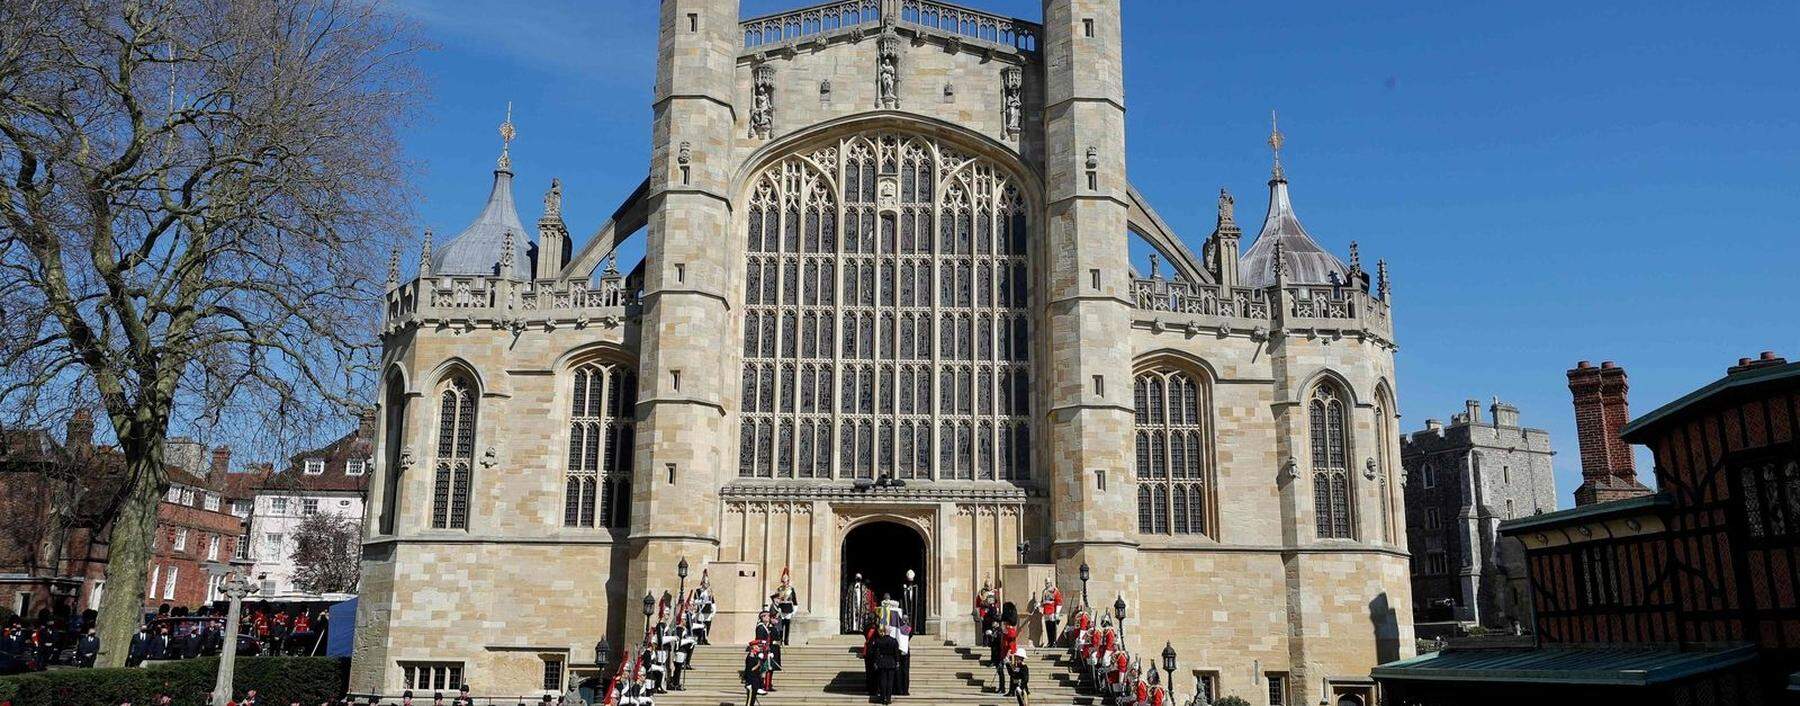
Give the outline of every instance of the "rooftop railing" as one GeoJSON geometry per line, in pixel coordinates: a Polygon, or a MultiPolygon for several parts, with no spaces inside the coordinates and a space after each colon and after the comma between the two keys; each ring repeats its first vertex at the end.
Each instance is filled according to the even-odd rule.
{"type": "Polygon", "coordinates": [[[401,284],[387,293],[386,318],[389,326],[409,320],[491,320],[496,322],[541,320],[601,318],[633,313],[640,303],[641,291],[621,277],[604,277],[596,283],[560,280],[516,281],[495,276],[432,276],[401,284]]]}
{"type": "MultiPolygon", "coordinates": [[[[1270,320],[1276,319],[1270,289],[1236,287],[1227,292],[1221,286],[1155,277],[1133,279],[1134,302],[1137,309],[1207,316],[1270,320]]],[[[1391,333],[1390,308],[1388,302],[1355,287],[1309,286],[1289,286],[1281,296],[1287,307],[1279,318],[1287,327],[1367,329],[1383,334],[1391,333]]]]}
{"type": "Polygon", "coordinates": [[[770,47],[854,29],[880,27],[885,18],[891,18],[895,24],[963,40],[972,40],[1024,51],[1037,51],[1042,28],[1039,24],[975,10],[936,0],[839,0],[808,7],[749,19],[741,23],[744,50],[770,47]]]}

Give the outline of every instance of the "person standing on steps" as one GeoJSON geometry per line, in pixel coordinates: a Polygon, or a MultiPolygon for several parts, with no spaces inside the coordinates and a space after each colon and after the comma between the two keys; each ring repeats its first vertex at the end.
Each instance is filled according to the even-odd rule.
{"type": "Polygon", "coordinates": [[[899,623],[895,636],[899,646],[899,665],[895,675],[895,682],[893,688],[893,693],[899,695],[910,695],[910,643],[912,628],[906,615],[902,614],[899,619],[899,623]]]}
{"type": "Polygon", "coordinates": [[[1018,706],[1029,706],[1029,668],[1024,653],[1016,653],[1008,659],[1008,669],[1011,687],[1010,692],[1015,698],[1018,706]]]}
{"type": "Polygon", "coordinates": [[[780,625],[780,644],[785,645],[791,645],[791,627],[793,617],[797,611],[797,592],[792,584],[789,568],[784,567],[781,577],[779,586],[771,596],[771,606],[776,612],[780,625]]]}
{"type": "MultiPolygon", "coordinates": [[[[773,614],[768,611],[762,611],[759,615],[759,622],[755,631],[755,639],[761,642],[770,655],[770,673],[782,670],[781,652],[779,638],[779,629],[774,620],[773,614]]],[[[768,687],[770,691],[774,690],[771,676],[768,687]]]]}
{"type": "Polygon", "coordinates": [[[908,569],[905,573],[905,580],[902,585],[901,596],[902,607],[907,616],[917,616],[921,614],[921,607],[919,603],[919,588],[914,570],[908,569]]]}
{"type": "Polygon", "coordinates": [[[840,613],[841,632],[848,634],[854,634],[862,628],[862,612],[864,604],[865,583],[862,573],[856,573],[846,587],[840,613]]]}
{"type": "Polygon", "coordinates": [[[1040,595],[1038,607],[1043,623],[1043,646],[1052,647],[1056,645],[1059,637],[1058,630],[1060,623],[1062,596],[1060,589],[1056,587],[1052,579],[1047,577],[1040,595]]]}
{"type": "Polygon", "coordinates": [[[899,628],[889,627],[883,629],[873,641],[870,646],[874,671],[875,692],[872,701],[879,704],[891,704],[896,674],[900,661],[900,645],[895,635],[899,628]]]}

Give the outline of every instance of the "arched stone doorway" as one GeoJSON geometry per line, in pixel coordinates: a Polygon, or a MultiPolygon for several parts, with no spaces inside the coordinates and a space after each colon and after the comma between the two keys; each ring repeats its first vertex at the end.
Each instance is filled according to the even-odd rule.
{"type": "Polygon", "coordinates": [[[876,520],[853,527],[845,536],[842,545],[841,568],[842,585],[840,595],[844,596],[840,608],[840,627],[846,632],[857,632],[860,628],[855,625],[851,586],[859,574],[872,590],[877,601],[890,596],[897,601],[901,601],[916,631],[923,631],[924,622],[921,616],[928,604],[926,592],[929,584],[926,539],[914,528],[896,521],[876,520]],[[915,572],[914,582],[916,594],[911,607],[906,607],[903,591],[908,569],[915,572]]]}

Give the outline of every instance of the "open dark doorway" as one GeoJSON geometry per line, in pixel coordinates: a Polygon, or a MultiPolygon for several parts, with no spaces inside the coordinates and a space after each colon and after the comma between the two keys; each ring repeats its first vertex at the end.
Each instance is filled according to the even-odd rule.
{"type": "Polygon", "coordinates": [[[922,631],[924,624],[923,616],[928,583],[925,541],[917,531],[896,522],[879,521],[865,524],[852,529],[846,536],[843,545],[841,594],[844,598],[840,618],[845,632],[857,632],[860,628],[855,623],[850,601],[851,585],[860,573],[878,601],[888,596],[901,603],[915,631],[922,631]],[[907,607],[903,591],[908,569],[915,573],[916,596],[911,607],[907,607]]]}

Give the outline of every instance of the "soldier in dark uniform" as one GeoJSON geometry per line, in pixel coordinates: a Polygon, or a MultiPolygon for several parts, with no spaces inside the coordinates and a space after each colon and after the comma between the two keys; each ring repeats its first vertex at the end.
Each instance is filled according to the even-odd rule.
{"type": "Polygon", "coordinates": [[[869,647],[871,664],[874,674],[874,690],[872,701],[879,704],[891,704],[893,695],[896,673],[900,662],[900,653],[898,641],[892,634],[897,628],[882,628],[869,647]]]}

